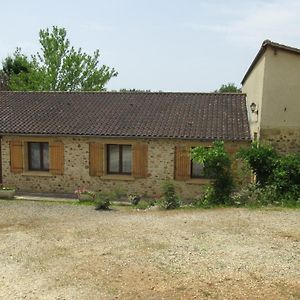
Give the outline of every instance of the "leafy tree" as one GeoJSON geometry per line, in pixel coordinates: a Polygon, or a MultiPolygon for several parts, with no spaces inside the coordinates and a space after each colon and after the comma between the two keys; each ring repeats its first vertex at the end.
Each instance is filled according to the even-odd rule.
{"type": "Polygon", "coordinates": [[[21,49],[17,48],[13,55],[11,56],[6,57],[2,63],[2,68],[0,71],[0,80],[1,90],[8,90],[9,88],[9,81],[12,76],[17,76],[23,80],[23,81],[28,82],[30,81],[30,74],[33,68],[33,64],[29,61],[28,57],[22,54],[21,53],[21,49]]]}
{"type": "Polygon", "coordinates": [[[192,160],[204,165],[204,172],[206,176],[210,178],[214,178],[212,185],[212,189],[208,189],[209,193],[209,201],[213,204],[224,204],[230,202],[230,195],[233,189],[233,178],[231,170],[231,160],[229,154],[225,150],[224,146],[224,142],[220,141],[215,141],[212,147],[197,147],[193,148],[191,154],[192,160]]]}
{"type": "Polygon", "coordinates": [[[72,45],[71,47],[67,35],[66,29],[53,26],[52,31],[48,29],[40,30],[39,35],[39,41],[41,45],[41,51],[34,55],[29,59],[19,51],[14,54],[18,54],[13,57],[13,62],[18,66],[17,62],[21,61],[23,66],[28,67],[20,72],[9,72],[5,71],[6,62],[11,62],[9,57],[4,60],[2,72],[8,76],[8,89],[15,90],[60,91],[99,91],[104,90],[104,86],[112,77],[117,76],[117,72],[112,68],[105,65],[98,66],[100,54],[98,49],[91,55],[84,53],[80,47],[77,51],[72,45]]]}
{"type": "Polygon", "coordinates": [[[241,88],[239,88],[233,83],[228,83],[226,84],[222,84],[221,87],[217,90],[214,92],[221,93],[239,93],[241,92],[241,88]]]}

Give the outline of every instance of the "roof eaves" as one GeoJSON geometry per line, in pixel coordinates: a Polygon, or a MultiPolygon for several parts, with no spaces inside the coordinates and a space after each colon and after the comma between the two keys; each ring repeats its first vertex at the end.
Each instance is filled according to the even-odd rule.
{"type": "Polygon", "coordinates": [[[128,139],[168,139],[172,140],[176,139],[183,140],[187,140],[210,141],[220,140],[229,141],[251,141],[251,140],[250,136],[237,138],[223,139],[220,137],[213,138],[199,137],[194,137],[172,136],[144,136],[146,135],[140,136],[128,135],[124,136],[118,135],[106,135],[80,134],[63,134],[57,133],[59,134],[53,133],[30,133],[10,132],[0,132],[0,136],[20,136],[43,137],[54,137],[52,136],[61,137],[79,137],[98,138],[102,138],[113,139],[117,138],[128,139]]]}

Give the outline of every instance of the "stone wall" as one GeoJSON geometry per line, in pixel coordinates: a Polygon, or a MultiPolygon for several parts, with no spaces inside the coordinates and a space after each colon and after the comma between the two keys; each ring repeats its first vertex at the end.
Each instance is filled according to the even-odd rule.
{"type": "MultiPolygon", "coordinates": [[[[26,171],[20,174],[11,173],[10,168],[10,158],[9,141],[12,139],[22,139],[26,141],[38,140],[49,141],[49,137],[40,139],[34,138],[15,137],[3,136],[2,141],[3,184],[14,186],[21,190],[32,191],[67,192],[72,193],[79,187],[105,192],[110,192],[117,189],[121,189],[127,193],[133,193],[144,194],[152,197],[161,195],[161,185],[164,180],[174,180],[174,167],[175,145],[190,143],[192,145],[199,145],[202,143],[170,139],[147,139],[141,141],[148,144],[148,170],[149,176],[146,178],[141,178],[137,179],[130,176],[114,175],[105,175],[101,177],[89,176],[89,142],[118,143],[118,140],[109,139],[75,138],[70,137],[54,138],[64,142],[64,175],[53,175],[47,172],[40,172],[26,171]]],[[[175,181],[178,193],[184,198],[193,198],[202,193],[204,188],[208,181],[203,179],[191,179],[187,181],[175,181]]],[[[238,143],[231,143],[227,145],[234,151],[242,144],[238,143]]],[[[126,140],[128,144],[136,141],[133,140],[126,140]]]]}
{"type": "Polygon", "coordinates": [[[279,128],[275,129],[261,129],[260,134],[260,141],[269,143],[279,152],[283,154],[290,153],[300,153],[300,128],[279,128]]]}

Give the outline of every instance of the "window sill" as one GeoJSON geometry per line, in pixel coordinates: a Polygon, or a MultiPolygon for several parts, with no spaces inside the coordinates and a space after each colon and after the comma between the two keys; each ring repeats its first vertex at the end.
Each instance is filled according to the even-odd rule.
{"type": "Polygon", "coordinates": [[[27,171],[23,173],[20,175],[25,176],[29,176],[44,177],[52,177],[53,175],[48,171],[27,171]]]}
{"type": "Polygon", "coordinates": [[[115,175],[109,174],[111,175],[105,175],[101,177],[101,179],[106,180],[116,180],[123,181],[121,180],[126,181],[132,181],[136,179],[132,176],[130,175],[115,175]]]}
{"type": "Polygon", "coordinates": [[[213,181],[212,179],[202,178],[192,178],[187,181],[185,182],[188,184],[202,185],[206,185],[212,182],[213,181]]]}

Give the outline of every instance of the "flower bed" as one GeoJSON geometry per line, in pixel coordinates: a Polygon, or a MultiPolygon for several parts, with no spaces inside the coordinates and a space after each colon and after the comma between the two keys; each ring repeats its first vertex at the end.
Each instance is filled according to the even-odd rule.
{"type": "Polygon", "coordinates": [[[96,195],[95,192],[87,190],[83,188],[80,188],[76,190],[75,193],[76,194],[79,201],[94,201],[96,195]]]}

